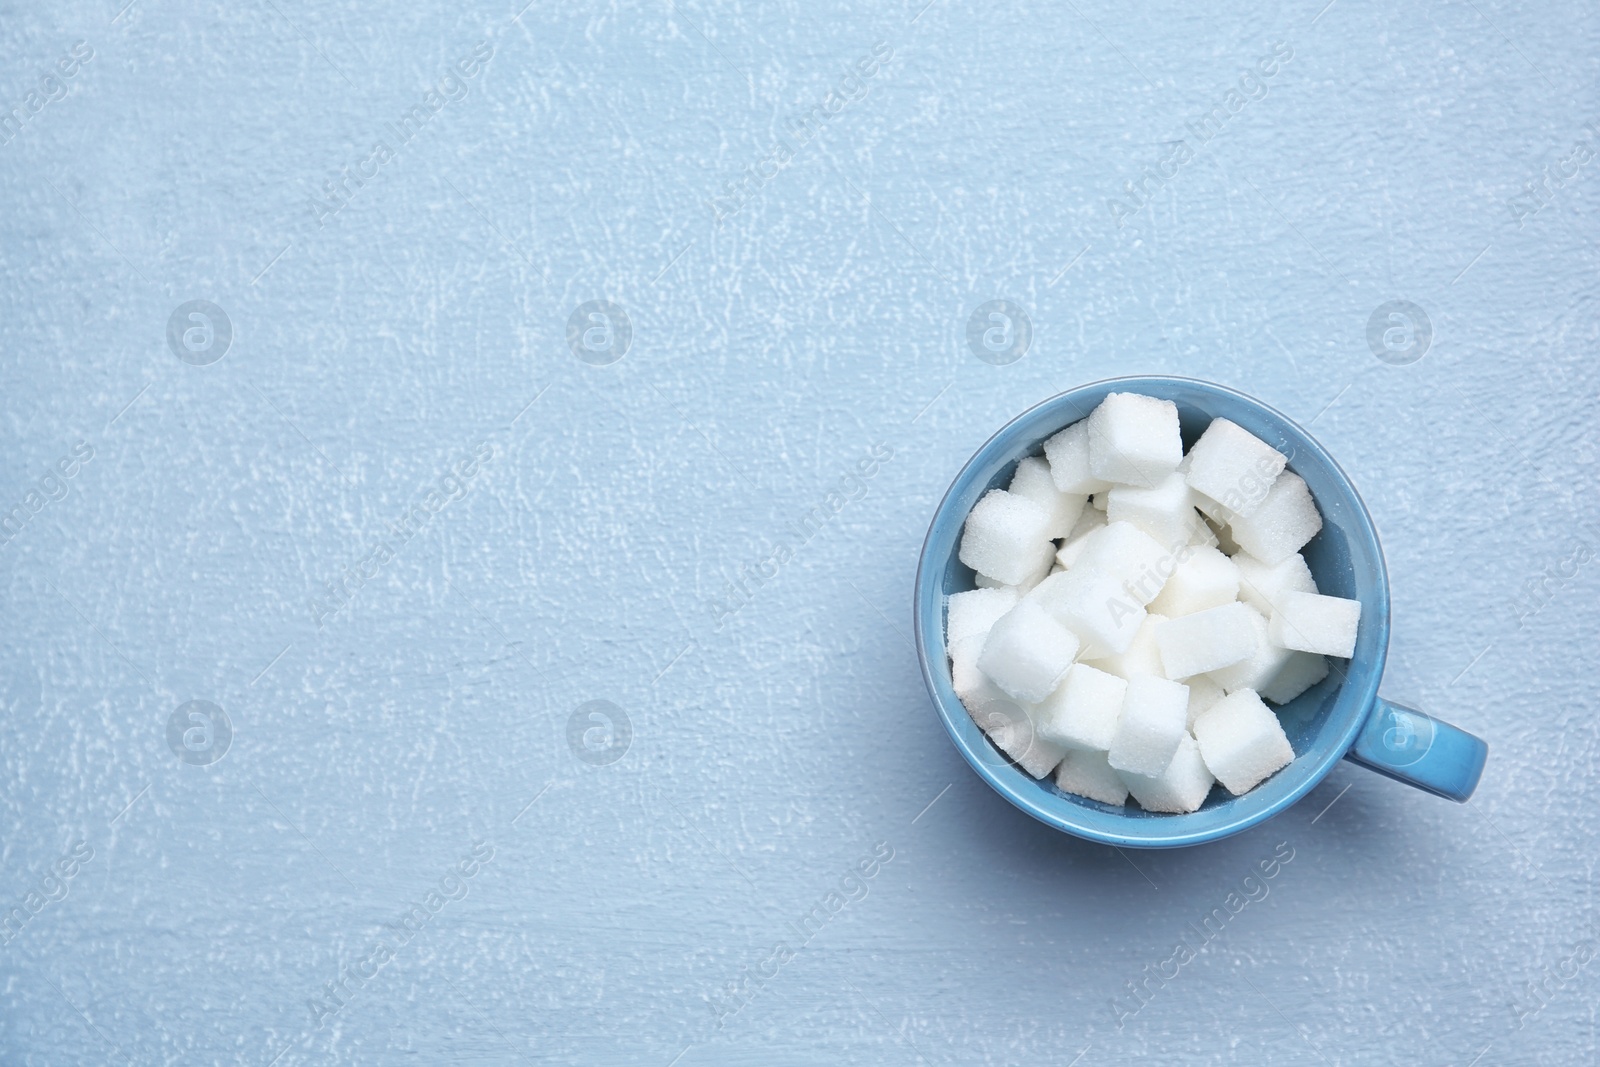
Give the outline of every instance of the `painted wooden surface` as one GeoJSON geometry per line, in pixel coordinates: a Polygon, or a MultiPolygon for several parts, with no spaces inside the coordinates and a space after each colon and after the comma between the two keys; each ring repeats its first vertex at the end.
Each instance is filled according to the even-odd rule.
{"type": "Polygon", "coordinates": [[[9,1063],[1047,1064],[1595,1063],[1596,601],[1596,210],[1600,205],[1600,15],[1578,3],[1280,3],[1202,12],[1191,5],[594,3],[72,2],[0,5],[0,190],[0,508],[13,516],[1,547],[0,1058],[9,1063]],[[1136,371],[1189,373],[1246,389],[1312,427],[1361,487],[1385,541],[1396,608],[1386,695],[1479,732],[1493,747],[1479,795],[1461,808],[1345,765],[1290,813],[1241,838],[1178,853],[1120,855],[1031,824],[961,764],[933,715],[909,639],[912,568],[931,509],[971,450],[1014,413],[1075,383],[1136,371]],[[969,320],[995,299],[1011,306],[1014,333],[969,345],[969,320]]]}

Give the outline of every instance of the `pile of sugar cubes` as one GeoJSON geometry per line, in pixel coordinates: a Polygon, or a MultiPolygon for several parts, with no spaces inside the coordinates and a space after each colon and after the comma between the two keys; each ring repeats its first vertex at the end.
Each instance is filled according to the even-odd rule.
{"type": "Polygon", "coordinates": [[[1291,763],[1295,754],[1271,704],[1284,705],[1328,675],[1328,656],[1349,658],[1355,648],[1360,603],[1320,594],[1300,550],[1321,530],[1322,518],[1305,483],[1277,450],[1229,420],[1215,418],[1185,456],[1177,408],[1170,400],[1113,392],[1089,416],[1046,440],[1043,455],[1020,460],[1008,489],[987,492],[966,519],[958,557],[976,572],[978,588],[948,596],[946,637],[955,692],[998,749],[1036,779],[1052,774],[1060,790],[1111,805],[1125,805],[1129,795],[1150,812],[1181,813],[1199,809],[1215,782],[1239,796],[1291,763]]]}

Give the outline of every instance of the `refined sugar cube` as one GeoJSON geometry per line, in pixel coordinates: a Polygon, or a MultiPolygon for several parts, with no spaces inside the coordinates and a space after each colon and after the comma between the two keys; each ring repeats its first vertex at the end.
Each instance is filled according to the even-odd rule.
{"type": "Polygon", "coordinates": [[[1229,694],[1245,688],[1261,693],[1273,688],[1273,682],[1288,668],[1295,653],[1275,645],[1269,640],[1267,620],[1253,608],[1243,605],[1249,613],[1249,625],[1256,639],[1255,652],[1245,660],[1207,673],[1229,694]]]}
{"type": "Polygon", "coordinates": [[[1312,653],[1348,658],[1353,654],[1361,608],[1359,601],[1307,592],[1287,592],[1276,602],[1269,624],[1269,639],[1281,647],[1312,653]]]}
{"type": "Polygon", "coordinates": [[[1177,814],[1196,811],[1202,806],[1215,780],[1203,761],[1196,741],[1186,733],[1181,736],[1177,749],[1167,767],[1159,777],[1149,777],[1123,772],[1118,774],[1133,796],[1147,811],[1177,814]]]}
{"type": "Polygon", "coordinates": [[[1038,457],[1028,457],[1019,462],[1008,490],[1011,494],[1031,500],[1045,509],[1049,517],[1045,532],[1047,538],[1053,540],[1064,537],[1072,530],[1087,501],[1087,494],[1070,494],[1062,492],[1056,488],[1049,465],[1045,459],[1038,457]]]}
{"type": "Polygon", "coordinates": [[[1088,424],[1084,419],[1051,436],[1044,444],[1044,451],[1057,489],[1063,493],[1090,494],[1102,492],[1109,488],[1109,483],[1090,474],[1089,463],[1088,424]]]}
{"type": "Polygon", "coordinates": [[[1301,549],[1321,530],[1323,519],[1303,479],[1289,471],[1284,471],[1275,481],[1257,508],[1247,517],[1235,515],[1229,524],[1233,539],[1245,550],[1268,565],[1279,563],[1301,549]]]}
{"type": "Polygon", "coordinates": [[[1069,670],[1062,685],[1037,706],[1035,717],[1039,733],[1048,741],[1074,749],[1108,750],[1113,742],[1127,684],[1125,680],[1079,662],[1069,670]]]}
{"type": "Polygon", "coordinates": [[[1084,509],[1073,529],[1063,541],[1056,555],[1056,562],[1064,568],[1070,568],[1079,558],[1090,542],[1090,535],[1107,525],[1105,513],[1090,507],[1084,509]]]}
{"type": "Polygon", "coordinates": [[[1112,483],[1152,487],[1177,468],[1183,457],[1179,420],[1176,405],[1170,401],[1129,393],[1111,393],[1087,418],[1091,475],[1112,483]]]}
{"type": "Polygon", "coordinates": [[[1008,590],[1020,596],[1032,590],[1055,569],[1054,542],[1044,541],[1038,547],[1037,554],[1032,562],[1032,567],[1018,583],[1005,583],[989,577],[980,572],[974,572],[974,584],[979,589],[1001,589],[1008,590]]]}
{"type": "Polygon", "coordinates": [[[1182,739],[1188,736],[1185,728],[1188,691],[1185,685],[1155,677],[1141,676],[1128,680],[1122,710],[1108,755],[1111,766],[1118,770],[1151,777],[1159,776],[1171,761],[1182,739]]]}
{"type": "Polygon", "coordinates": [[[1123,806],[1129,794],[1126,786],[1119,775],[1109,764],[1105,752],[1068,750],[1056,770],[1055,785],[1064,792],[1084,797],[1114,806],[1123,806]]]}
{"type": "Polygon", "coordinates": [[[1064,750],[1039,737],[1025,708],[1009,700],[1001,699],[986,702],[969,711],[974,721],[1000,750],[1032,777],[1041,779],[1049,775],[1064,755],[1064,750]]]}
{"type": "Polygon", "coordinates": [[[1059,763],[1065,754],[1065,750],[1042,740],[1035,735],[1029,747],[1019,754],[1008,750],[1007,754],[1027,773],[1035,779],[1043,779],[1049,776],[1059,763]]]}
{"type": "Polygon", "coordinates": [[[947,600],[946,639],[950,646],[968,637],[987,634],[995,622],[1018,603],[1019,595],[1015,590],[1005,588],[997,589],[980,588],[950,595],[947,600]]]}
{"type": "Polygon", "coordinates": [[[1012,586],[1020,594],[1025,594],[1035,588],[1043,579],[1049,575],[1055,563],[1055,544],[1050,541],[1043,541],[1036,547],[1031,569],[1024,575],[1021,581],[1012,586]]]}
{"type": "Polygon", "coordinates": [[[1222,687],[1208,676],[1200,675],[1188,679],[1185,683],[1189,688],[1186,729],[1192,734],[1195,721],[1216,703],[1224,697],[1225,693],[1222,687]]]}
{"type": "Polygon", "coordinates": [[[1151,613],[1142,621],[1133,641],[1124,652],[1097,658],[1091,661],[1093,667],[1124,679],[1128,679],[1140,675],[1166,676],[1154,635],[1155,625],[1166,620],[1163,616],[1151,613]]]}
{"type": "Polygon", "coordinates": [[[1095,658],[1125,651],[1133,641],[1146,613],[1142,606],[1129,597],[1122,584],[1103,572],[1085,565],[1081,561],[1078,565],[1048,577],[1024,599],[1043,607],[1054,619],[1078,636],[1085,658],[1095,658]]]}
{"type": "Polygon", "coordinates": [[[1262,697],[1280,705],[1288,703],[1325,678],[1329,672],[1328,662],[1323,655],[1291,650],[1271,677],[1265,680],[1259,692],[1262,697]]]}
{"type": "Polygon", "coordinates": [[[1236,601],[1162,622],[1155,629],[1154,635],[1167,678],[1179,679],[1228,667],[1250,658],[1256,651],[1260,638],[1255,622],[1260,616],[1247,606],[1236,601]]]}
{"type": "Polygon", "coordinates": [[[978,572],[1007,584],[1019,584],[1037,569],[1040,546],[1050,543],[1044,533],[1050,517],[1037,503],[1001,490],[992,490],[979,501],[967,518],[959,551],[960,561],[978,572]]]}
{"type": "Polygon", "coordinates": [[[995,622],[988,635],[978,661],[978,668],[1013,699],[1032,703],[1042,700],[1058,686],[1077,656],[1080,642],[1075,635],[1032,600],[1025,598],[995,622]]]}
{"type": "Polygon", "coordinates": [[[1193,501],[1195,494],[1181,473],[1173,472],[1151,487],[1118,485],[1108,492],[1107,518],[1110,523],[1127,522],[1146,533],[1163,546],[1187,545],[1192,535],[1191,523],[1204,523],[1195,511],[1193,501]]]}
{"type": "Polygon", "coordinates": [[[1218,549],[1202,545],[1189,548],[1164,584],[1160,593],[1147,607],[1150,612],[1170,617],[1178,617],[1230,603],[1238,599],[1240,588],[1239,567],[1218,549]]]}
{"type": "Polygon", "coordinates": [[[1102,529],[1090,534],[1087,545],[1069,567],[1092,569],[1105,573],[1125,584],[1129,597],[1143,607],[1157,596],[1176,564],[1177,552],[1164,547],[1152,537],[1128,522],[1111,522],[1102,529]]]}
{"type": "Polygon", "coordinates": [[[1227,695],[1196,721],[1194,734],[1207,769],[1234,795],[1243,794],[1293,761],[1294,753],[1277,717],[1253,690],[1246,689],[1227,695]]]}
{"type": "Polygon", "coordinates": [[[1268,565],[1243,551],[1231,557],[1239,572],[1240,585],[1239,598],[1265,616],[1270,617],[1274,611],[1276,602],[1287,592],[1317,593],[1317,587],[1303,556],[1296,552],[1276,564],[1268,565]]]}
{"type": "Polygon", "coordinates": [[[1093,508],[1105,513],[1108,509],[1109,491],[1102,491],[1091,495],[1090,502],[1093,508]]]}
{"type": "Polygon", "coordinates": [[[1239,516],[1250,516],[1265,499],[1269,488],[1287,464],[1286,456],[1226,418],[1215,418],[1187,455],[1187,484],[1239,516]]]}
{"type": "Polygon", "coordinates": [[[984,701],[1009,698],[978,669],[978,660],[986,639],[985,633],[965,637],[949,644],[952,685],[958,697],[970,712],[984,701]]]}

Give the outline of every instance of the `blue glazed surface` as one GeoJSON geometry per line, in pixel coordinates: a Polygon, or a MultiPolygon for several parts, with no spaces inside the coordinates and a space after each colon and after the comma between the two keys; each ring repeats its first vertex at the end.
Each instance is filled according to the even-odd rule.
{"type": "Polygon", "coordinates": [[[1050,825],[1096,841],[1149,848],[1191,845],[1235,834],[1278,813],[1313,789],[1351,746],[1371,710],[1385,662],[1390,629],[1388,580],[1377,536],[1358,492],[1330,455],[1304,430],[1260,401],[1213,383],[1163,376],[1137,376],[1092,383],[1047,400],[1008,423],[977,452],[954,481],[932,520],[917,574],[915,600],[918,650],[939,716],[971,766],[1013,804],[1050,825]],[[1329,676],[1278,711],[1296,756],[1294,762],[1247,794],[1235,798],[1216,785],[1200,811],[1180,815],[1148,813],[1134,805],[1118,808],[1062,792],[1049,779],[1037,781],[1014,765],[993,759],[994,750],[953,693],[943,637],[943,607],[947,596],[973,587],[973,573],[956,558],[962,525],[970,509],[985,492],[1007,484],[1018,459],[1041,453],[1044,439],[1085,416],[1111,391],[1157,396],[1177,404],[1186,449],[1215,417],[1230,419],[1289,456],[1289,468],[1306,480],[1325,522],[1303,553],[1321,592],[1361,601],[1362,613],[1355,652],[1347,665],[1333,659],[1329,676]]]}
{"type": "Polygon", "coordinates": [[[1482,776],[1488,757],[1488,746],[1482,739],[1417,710],[1379,698],[1345,758],[1355,763],[1438,796],[1463,804],[1470,798],[1482,776]]]}

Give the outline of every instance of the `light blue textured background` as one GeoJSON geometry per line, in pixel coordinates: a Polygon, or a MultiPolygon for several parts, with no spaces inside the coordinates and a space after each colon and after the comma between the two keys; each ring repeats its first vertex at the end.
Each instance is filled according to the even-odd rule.
{"type": "Polygon", "coordinates": [[[0,109],[26,108],[41,71],[84,40],[94,56],[0,151],[0,510],[12,510],[79,441],[94,455],[0,552],[6,642],[0,654],[0,908],[27,916],[0,947],[0,1059],[7,1063],[949,1064],[1035,1062],[1567,1064],[1597,1060],[1595,915],[1597,582],[1596,403],[1598,158],[1518,215],[1515,199],[1600,119],[1600,13],[1578,3],[1309,1],[1199,12],[1193,5],[652,2],[325,3],[7,2],[0,4],[0,109]],[[1312,427],[1362,488],[1385,542],[1396,611],[1385,693],[1482,734],[1493,746],[1482,788],[1461,808],[1345,765],[1282,818],[1213,847],[1127,856],[1054,833],[1010,809],[962,764],[932,713],[909,640],[911,578],[926,520],[959,465],[1001,422],[1049,394],[1098,377],[1138,371],[1184,372],[1247,389],[1312,427]],[[1253,100],[1119,228],[1108,204],[1280,40],[1294,52],[1253,100]],[[1202,954],[1120,1028],[1111,1001],[1283,843],[1295,856],[1202,954]],[[316,621],[312,601],[480,443],[493,458],[337,615],[316,621]],[[494,856],[392,961],[329,1016],[308,1005],[480,841],[494,856]],[[335,214],[308,205],[456,63],[487,41],[493,59],[335,214]],[[732,214],[711,203],[877,45],[893,55],[825,128],[732,214]],[[865,488],[730,616],[725,598],[875,445],[892,452],[865,488]],[[756,980],[777,941],[881,841],[894,858],[774,976],[756,980]],[[1035,342],[1015,365],[981,363],[963,340],[972,309],[1000,297],[1027,308],[1035,342]],[[220,762],[189,767],[166,744],[168,716],[196,698],[224,707],[237,732],[220,762]],[[605,297],[627,309],[632,347],[609,367],[575,359],[565,325],[577,304],[605,297]],[[1435,327],[1421,362],[1392,367],[1368,348],[1367,317],[1387,299],[1414,300],[1435,327]],[[168,316],[195,298],[223,307],[235,336],[220,362],[192,367],[167,347],[168,316]],[[589,699],[621,706],[633,735],[620,761],[592,766],[568,746],[568,717],[589,699]],[[94,855],[36,915],[24,902],[79,840],[94,855]]]}

